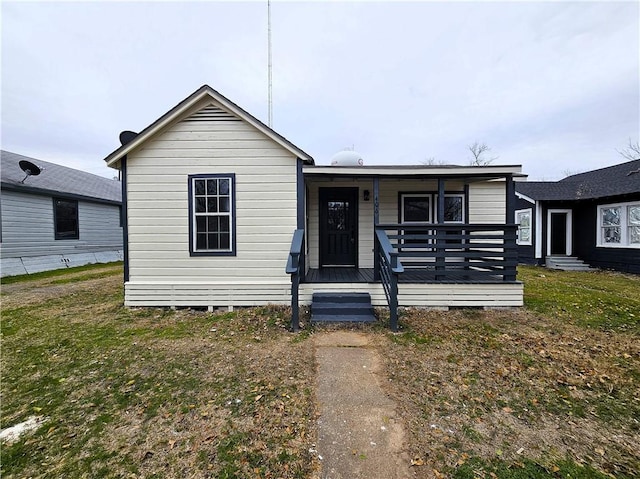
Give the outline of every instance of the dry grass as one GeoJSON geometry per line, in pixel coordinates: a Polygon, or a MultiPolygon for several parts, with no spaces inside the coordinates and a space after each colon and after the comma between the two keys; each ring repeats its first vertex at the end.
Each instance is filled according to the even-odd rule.
{"type": "MultiPolygon", "coordinates": [[[[438,477],[443,474],[459,477],[495,477],[501,469],[510,478],[520,471],[521,477],[560,477],[561,468],[569,464],[572,477],[599,477],[599,472],[618,477],[636,477],[640,468],[640,344],[635,321],[640,315],[637,296],[627,296],[623,287],[611,313],[605,308],[593,312],[588,323],[579,317],[574,321],[564,315],[548,317],[529,310],[491,311],[463,310],[446,312],[410,310],[402,317],[403,331],[397,334],[384,333],[378,336],[377,346],[385,357],[389,381],[387,390],[397,403],[410,435],[409,452],[421,466],[415,467],[416,477],[438,477]],[[598,317],[616,313],[615,323],[598,317]],[[618,310],[626,311],[627,319],[618,317],[618,310]],[[531,470],[532,464],[541,475],[531,470]]],[[[622,281],[626,287],[638,280],[604,273],[594,279],[609,294],[616,289],[609,281],[622,281]]],[[[591,301],[603,302],[583,294],[572,307],[579,308],[591,301]]]]}
{"type": "MultiPolygon", "coordinates": [[[[191,310],[131,309],[122,307],[121,267],[104,266],[2,285],[2,423],[5,428],[35,415],[49,418],[37,432],[2,448],[2,477],[130,477],[303,478],[317,476],[318,467],[308,451],[315,442],[315,359],[308,331],[295,336],[287,332],[288,309],[271,306],[215,315],[191,310]]],[[[621,275],[567,275],[524,268],[526,309],[505,311],[462,310],[446,312],[414,310],[403,313],[401,333],[393,334],[381,324],[360,329],[370,335],[385,363],[389,381],[385,386],[405,424],[416,477],[496,478],[527,477],[636,477],[640,466],[640,362],[638,278],[621,275]]]]}
{"type": "Polygon", "coordinates": [[[286,333],[287,309],[268,307],[215,315],[191,310],[129,309],[121,307],[121,269],[105,267],[66,277],[53,277],[3,286],[2,427],[18,423],[35,414],[49,419],[38,432],[2,448],[2,477],[15,477],[310,477],[316,467],[308,451],[315,441],[313,388],[315,365],[310,340],[286,333]]]}

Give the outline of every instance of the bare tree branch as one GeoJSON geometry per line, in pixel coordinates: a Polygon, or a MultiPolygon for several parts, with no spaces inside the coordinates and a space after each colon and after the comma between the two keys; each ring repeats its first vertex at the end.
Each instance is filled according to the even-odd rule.
{"type": "Polygon", "coordinates": [[[467,146],[467,147],[472,154],[474,158],[469,162],[473,166],[483,166],[488,165],[498,158],[497,156],[494,156],[487,158],[487,154],[492,150],[483,142],[483,143],[476,141],[472,144],[467,146]]]}
{"type": "Polygon", "coordinates": [[[628,146],[620,150],[616,150],[622,157],[630,161],[640,159],[640,145],[638,141],[634,142],[629,137],[628,146]]]}
{"type": "Polygon", "coordinates": [[[435,157],[429,157],[419,163],[429,166],[441,165],[445,164],[443,160],[436,160],[435,157]]]}

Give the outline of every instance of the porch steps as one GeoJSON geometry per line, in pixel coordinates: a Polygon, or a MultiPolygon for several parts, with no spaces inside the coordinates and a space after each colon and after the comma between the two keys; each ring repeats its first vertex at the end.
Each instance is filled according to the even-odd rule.
{"type": "Polygon", "coordinates": [[[344,322],[375,322],[376,318],[373,314],[373,309],[369,293],[326,292],[324,292],[313,293],[311,308],[311,323],[326,323],[331,322],[335,323],[344,322]]]}
{"type": "Polygon", "coordinates": [[[595,269],[591,267],[582,260],[574,256],[548,256],[546,259],[546,267],[550,269],[555,269],[567,271],[594,271],[595,269]]]}

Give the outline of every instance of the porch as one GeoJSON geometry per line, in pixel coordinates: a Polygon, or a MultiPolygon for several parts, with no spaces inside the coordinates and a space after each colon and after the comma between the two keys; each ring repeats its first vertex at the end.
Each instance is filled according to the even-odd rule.
{"type": "Polygon", "coordinates": [[[369,293],[372,305],[389,307],[391,329],[397,329],[398,307],[424,306],[442,308],[466,306],[485,307],[522,306],[522,284],[516,281],[517,259],[513,177],[519,173],[514,167],[394,168],[328,168],[308,167],[299,177],[298,230],[294,233],[286,270],[292,281],[291,295],[293,312],[292,329],[297,329],[297,310],[300,304],[309,304],[314,293],[369,293]]]}
{"type": "Polygon", "coordinates": [[[516,280],[517,251],[515,241],[516,225],[430,225],[426,231],[423,225],[379,225],[375,230],[375,268],[338,267],[304,268],[304,230],[296,230],[286,270],[292,278],[292,306],[293,310],[292,329],[297,329],[299,304],[309,304],[314,293],[369,293],[373,306],[389,307],[391,329],[397,329],[398,307],[505,307],[522,305],[522,284],[516,280]]]}

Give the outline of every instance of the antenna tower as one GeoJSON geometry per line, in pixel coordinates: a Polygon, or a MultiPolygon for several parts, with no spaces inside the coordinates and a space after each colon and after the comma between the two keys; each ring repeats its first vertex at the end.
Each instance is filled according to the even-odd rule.
{"type": "Polygon", "coordinates": [[[268,18],[268,126],[271,128],[273,124],[273,112],[272,89],[272,51],[271,28],[271,13],[270,0],[267,0],[268,18]]]}

